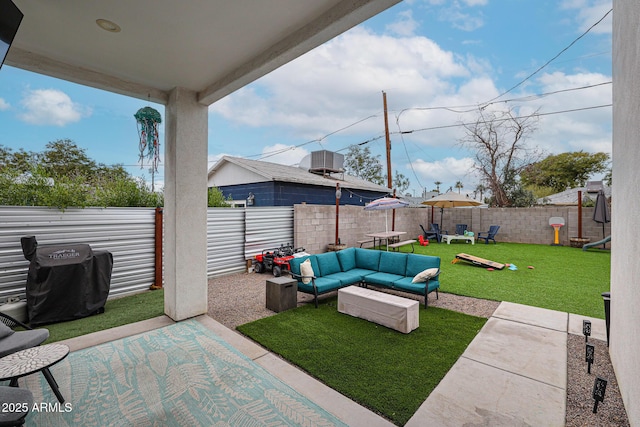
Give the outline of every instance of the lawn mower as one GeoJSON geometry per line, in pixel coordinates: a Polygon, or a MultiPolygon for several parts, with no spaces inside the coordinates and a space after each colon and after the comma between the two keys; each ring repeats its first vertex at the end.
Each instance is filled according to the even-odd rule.
{"type": "Polygon", "coordinates": [[[290,267],[288,262],[296,256],[301,256],[305,254],[305,249],[301,247],[299,248],[293,248],[292,244],[287,244],[274,249],[265,250],[260,254],[255,256],[255,260],[254,271],[257,273],[262,273],[266,271],[272,271],[273,277],[280,277],[283,271],[288,271],[290,267]]]}

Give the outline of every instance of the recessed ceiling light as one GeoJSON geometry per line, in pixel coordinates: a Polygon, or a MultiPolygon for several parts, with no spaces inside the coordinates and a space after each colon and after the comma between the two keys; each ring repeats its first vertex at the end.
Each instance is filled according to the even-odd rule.
{"type": "Polygon", "coordinates": [[[115,33],[120,32],[121,30],[120,26],[111,21],[104,19],[97,19],[96,22],[99,27],[107,31],[115,33]]]}

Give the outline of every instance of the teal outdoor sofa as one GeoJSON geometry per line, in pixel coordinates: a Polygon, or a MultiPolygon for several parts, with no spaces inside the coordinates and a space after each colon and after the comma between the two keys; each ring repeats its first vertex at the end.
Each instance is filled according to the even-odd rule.
{"type": "Polygon", "coordinates": [[[427,305],[427,295],[434,290],[438,298],[440,257],[405,253],[383,251],[351,247],[340,251],[304,256],[290,260],[290,275],[298,281],[298,291],[314,295],[314,304],[318,307],[318,296],[351,285],[365,286],[369,285],[417,294],[425,297],[425,309],[427,305]],[[412,283],[415,276],[427,269],[438,268],[435,275],[422,282],[412,283]],[[300,265],[309,258],[313,272],[313,276],[302,276],[300,265]],[[311,279],[305,284],[303,279],[311,279]]]}

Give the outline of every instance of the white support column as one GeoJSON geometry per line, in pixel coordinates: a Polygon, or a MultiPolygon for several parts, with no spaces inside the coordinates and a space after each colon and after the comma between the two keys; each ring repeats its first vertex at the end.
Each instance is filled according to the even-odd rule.
{"type": "Polygon", "coordinates": [[[176,88],[170,94],[166,110],[165,160],[164,257],[165,314],[177,321],[207,313],[208,308],[207,295],[207,159],[208,152],[207,143],[208,119],[206,106],[198,103],[196,93],[182,88],[176,88]]]}

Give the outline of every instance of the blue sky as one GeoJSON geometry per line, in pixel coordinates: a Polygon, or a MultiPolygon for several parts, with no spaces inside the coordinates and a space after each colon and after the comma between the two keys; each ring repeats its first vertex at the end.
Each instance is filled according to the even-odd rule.
{"type": "MultiPolygon", "coordinates": [[[[441,181],[443,190],[462,180],[464,191],[473,191],[479,180],[471,173],[473,155],[456,142],[465,135],[461,127],[416,131],[455,124],[476,118],[476,107],[523,83],[505,95],[488,108],[498,109],[513,108],[520,114],[544,113],[527,144],[550,155],[568,151],[611,152],[612,109],[611,105],[611,21],[612,13],[581,37],[612,8],[612,0],[407,0],[210,106],[209,118],[209,166],[225,154],[294,165],[313,150],[325,149],[345,153],[349,145],[371,140],[366,146],[385,163],[382,91],[387,94],[392,150],[392,167],[410,179],[412,194],[435,188],[434,181],[441,181]],[[565,49],[563,53],[536,74],[530,75],[565,49]],[[549,114],[568,110],[581,110],[568,113],[549,114]],[[415,131],[401,136],[396,132],[415,131]]],[[[97,161],[108,164],[124,164],[132,174],[151,179],[147,169],[138,165],[137,127],[132,114],[149,103],[4,66],[0,71],[0,144],[15,149],[41,151],[48,141],[70,138],[97,161]]],[[[161,162],[156,185],[163,183],[163,167],[161,162]]],[[[164,107],[150,104],[162,112],[164,107]]]]}

